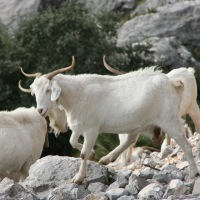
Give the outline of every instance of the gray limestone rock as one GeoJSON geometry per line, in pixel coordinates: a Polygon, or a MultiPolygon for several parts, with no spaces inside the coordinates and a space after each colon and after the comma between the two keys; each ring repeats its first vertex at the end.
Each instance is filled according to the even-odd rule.
{"type": "Polygon", "coordinates": [[[172,180],[171,180],[167,186],[166,192],[165,193],[163,197],[166,198],[170,196],[170,195],[174,195],[179,196],[185,194],[186,190],[186,188],[183,181],[182,181],[178,179],[174,179],[172,180]]]}
{"type": "Polygon", "coordinates": [[[164,191],[164,188],[162,184],[158,183],[152,183],[148,185],[141,190],[138,194],[138,198],[144,200],[154,199],[157,200],[162,199],[164,191]]]}

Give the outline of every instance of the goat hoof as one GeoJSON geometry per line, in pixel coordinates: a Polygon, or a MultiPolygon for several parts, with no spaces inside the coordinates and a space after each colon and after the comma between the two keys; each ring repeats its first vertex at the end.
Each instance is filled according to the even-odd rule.
{"type": "Polygon", "coordinates": [[[105,158],[104,157],[100,159],[99,162],[101,164],[105,165],[109,164],[109,161],[105,158]]]}
{"type": "Polygon", "coordinates": [[[71,182],[74,183],[78,184],[79,186],[82,182],[83,180],[82,176],[81,178],[78,174],[73,177],[71,182]]]}

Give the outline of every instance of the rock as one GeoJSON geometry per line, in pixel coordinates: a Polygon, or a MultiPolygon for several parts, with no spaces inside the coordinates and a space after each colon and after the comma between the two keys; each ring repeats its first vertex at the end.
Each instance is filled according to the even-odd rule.
{"type": "Polygon", "coordinates": [[[107,191],[106,192],[106,193],[109,198],[109,200],[116,200],[120,197],[128,194],[127,190],[123,188],[118,188],[114,189],[111,189],[107,191]]]}
{"type": "Polygon", "coordinates": [[[163,197],[164,189],[163,185],[162,185],[159,183],[152,183],[148,185],[141,190],[138,194],[138,198],[144,200],[154,199],[157,200],[161,199],[163,197]]]}
{"type": "Polygon", "coordinates": [[[196,194],[195,195],[197,194],[200,195],[200,188],[199,190],[200,186],[200,177],[199,177],[195,180],[193,189],[192,194],[196,194]]]}
{"type": "Polygon", "coordinates": [[[3,0],[0,0],[0,18],[2,21],[2,23],[6,25],[10,28],[10,27],[15,28],[17,27],[17,21],[19,18],[19,16],[23,16],[32,13],[36,13],[40,2],[40,0],[32,0],[28,1],[24,0],[11,0],[7,1],[3,0]]]}
{"type": "MultiPolygon", "coordinates": [[[[71,180],[78,171],[80,163],[80,159],[68,157],[54,156],[47,156],[37,161],[34,165],[32,165],[29,172],[30,174],[26,180],[23,183],[24,186],[35,193],[41,197],[46,196],[51,188],[55,188],[58,187],[63,188],[66,193],[72,193],[76,196],[81,190],[81,193],[86,193],[87,195],[88,191],[84,191],[75,184],[71,184],[71,180]]],[[[83,183],[87,185],[94,182],[108,183],[108,172],[107,168],[91,161],[89,161],[87,165],[87,173],[86,178],[83,183]]]]}
{"type": "Polygon", "coordinates": [[[134,174],[132,174],[129,178],[129,182],[127,186],[125,188],[129,193],[131,195],[137,195],[139,191],[147,185],[150,183],[144,178],[139,176],[138,176],[134,174]]]}
{"type": "Polygon", "coordinates": [[[71,191],[71,195],[72,199],[79,199],[83,198],[89,194],[90,192],[83,186],[78,186],[80,187],[73,188],[71,191]]]}
{"type": "Polygon", "coordinates": [[[191,44],[199,39],[199,34],[195,31],[200,25],[199,21],[200,17],[197,13],[199,13],[200,9],[200,1],[190,1],[190,4],[186,1],[182,1],[171,4],[167,4],[156,8],[155,12],[148,11],[143,15],[139,15],[128,21],[120,28],[118,38],[118,44],[120,45],[128,42],[132,43],[140,41],[148,37],[152,37],[154,36],[159,37],[163,36],[168,37],[172,36],[178,38],[183,44],[187,42],[191,44]],[[186,30],[189,28],[189,32],[186,30]]]}
{"type": "Polygon", "coordinates": [[[29,191],[24,188],[23,186],[18,183],[14,183],[14,181],[7,178],[4,178],[0,184],[0,200],[15,200],[26,199],[35,200],[39,200],[39,198],[29,191]]]}
{"type": "Polygon", "coordinates": [[[184,180],[185,176],[185,173],[176,168],[174,165],[168,165],[159,172],[153,176],[153,179],[155,179],[161,183],[168,183],[173,179],[177,179],[184,180]]]}
{"type": "Polygon", "coordinates": [[[189,66],[192,66],[200,68],[200,63],[194,58],[193,54],[188,49],[192,49],[194,53],[200,46],[199,42],[199,33],[196,31],[199,26],[200,28],[200,16],[196,13],[200,13],[200,2],[195,0],[191,1],[169,1],[163,1],[166,3],[158,3],[158,0],[154,1],[150,3],[146,0],[140,4],[140,9],[143,5],[143,11],[138,13],[138,10],[133,11],[132,18],[124,23],[118,30],[118,36],[117,43],[120,47],[126,44],[144,43],[148,43],[153,45],[151,49],[153,53],[153,58],[156,64],[162,65],[164,63],[174,68],[189,66]],[[195,45],[196,42],[199,45],[195,45]]]}
{"type": "Polygon", "coordinates": [[[118,200],[135,200],[136,198],[132,196],[128,196],[124,195],[124,196],[118,198],[118,200]]]}
{"type": "Polygon", "coordinates": [[[192,194],[192,193],[194,186],[194,180],[195,179],[191,180],[188,182],[184,182],[184,184],[186,188],[186,192],[185,193],[186,195],[191,194],[192,194]]]}
{"type": "Polygon", "coordinates": [[[170,196],[171,195],[179,196],[184,194],[186,190],[186,188],[183,182],[184,181],[182,181],[178,179],[175,179],[171,180],[169,184],[168,183],[167,188],[165,193],[163,197],[166,198],[170,196]]]}
{"type": "Polygon", "coordinates": [[[153,167],[157,166],[156,165],[156,163],[150,158],[145,158],[143,164],[152,166],[153,167]]]}
{"type": "MultiPolygon", "coordinates": [[[[151,59],[158,65],[162,66],[164,64],[163,63],[168,66],[173,66],[173,68],[176,68],[188,66],[199,66],[199,61],[195,60],[191,52],[189,52],[187,48],[183,45],[181,41],[176,38],[172,36],[168,37],[161,37],[163,38],[155,37],[150,37],[146,39],[145,39],[139,44],[142,44],[146,46],[151,45],[153,46],[148,50],[151,52],[151,59]]],[[[166,149],[170,151],[173,149],[166,149]]],[[[165,153],[166,154],[169,152],[165,152],[165,153]]],[[[135,43],[132,44],[135,45],[135,43]]],[[[163,155],[163,156],[167,157],[164,155],[163,155]]]]}
{"type": "Polygon", "coordinates": [[[126,173],[123,169],[123,171],[119,171],[116,173],[115,173],[113,178],[115,181],[108,187],[108,191],[109,189],[118,188],[122,188],[122,187],[124,188],[128,183],[128,179],[131,173],[131,171],[127,171],[126,173]]]}
{"type": "Polygon", "coordinates": [[[54,189],[53,189],[50,193],[47,198],[47,200],[53,200],[51,199],[58,200],[66,200],[70,197],[69,196],[68,194],[63,192],[61,189],[57,188],[56,188],[54,189]]]}
{"type": "Polygon", "coordinates": [[[103,195],[102,196],[99,194],[95,194],[93,193],[86,196],[87,197],[80,199],[83,200],[109,200],[107,196],[103,195]]]}
{"type": "Polygon", "coordinates": [[[108,186],[102,183],[96,182],[97,183],[93,183],[89,184],[88,189],[91,193],[105,192],[108,188],[108,186]]]}
{"type": "Polygon", "coordinates": [[[135,0],[100,0],[102,1],[95,0],[91,0],[89,1],[85,0],[81,0],[81,2],[85,2],[85,3],[90,10],[92,10],[93,13],[96,13],[103,10],[104,11],[108,11],[106,12],[117,10],[125,11],[130,11],[134,8],[136,4],[135,5],[135,0]]]}
{"type": "Polygon", "coordinates": [[[148,167],[146,167],[140,171],[139,176],[145,178],[147,180],[148,179],[152,179],[155,173],[155,170],[152,169],[148,167]]]}
{"type": "Polygon", "coordinates": [[[176,165],[177,168],[181,170],[189,166],[189,165],[188,161],[184,161],[182,162],[178,162],[176,165]]]}

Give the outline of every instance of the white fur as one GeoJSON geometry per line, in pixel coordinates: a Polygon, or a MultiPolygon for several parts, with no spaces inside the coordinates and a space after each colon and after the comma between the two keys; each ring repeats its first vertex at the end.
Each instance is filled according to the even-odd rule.
{"type": "Polygon", "coordinates": [[[181,95],[181,89],[174,86],[173,81],[169,81],[168,77],[159,71],[154,71],[154,68],[146,68],[146,69],[117,76],[85,75],[72,76],[68,75],[56,75],[52,80],[48,80],[45,75],[36,78],[30,87],[35,95],[38,109],[43,117],[45,116],[54,103],[50,100],[55,100],[65,109],[67,117],[68,124],[72,131],[72,135],[70,139],[72,146],[81,150],[81,165],[79,171],[73,179],[74,182],[78,183],[82,182],[85,176],[86,162],[89,157],[97,138],[100,133],[120,133],[125,132],[129,133],[127,139],[114,150],[100,160],[100,163],[107,164],[117,158],[119,154],[123,152],[127,147],[135,141],[138,132],[141,132],[153,126],[159,126],[164,131],[169,133],[177,142],[181,146],[190,165],[190,177],[195,177],[198,172],[192,153],[190,145],[184,136],[183,123],[179,115],[181,95]],[[84,141],[83,146],[77,142],[80,135],[84,135],[84,141]]]}
{"type": "Polygon", "coordinates": [[[22,181],[28,176],[28,172],[30,167],[36,160],[40,158],[43,148],[45,140],[45,137],[47,133],[47,124],[45,119],[39,115],[36,108],[32,107],[30,108],[19,108],[15,110],[11,111],[1,111],[0,114],[0,159],[1,163],[0,168],[0,178],[9,177],[16,177],[15,181],[19,181],[18,178],[22,181]]]}
{"type": "MultiPolygon", "coordinates": [[[[182,117],[188,114],[191,118],[195,126],[195,131],[199,133],[200,133],[200,111],[199,107],[197,103],[197,86],[194,74],[195,72],[194,68],[189,67],[188,69],[186,68],[181,68],[175,69],[169,72],[167,75],[171,80],[179,79],[182,82],[183,86],[183,91],[181,97],[180,112],[180,116],[182,117]]],[[[170,145],[166,142],[167,138],[165,138],[165,140],[162,145],[161,148],[161,153],[163,152],[167,145],[170,145]]],[[[185,126],[185,132],[190,134],[189,137],[191,134],[189,128],[185,126]]]]}
{"type": "Polygon", "coordinates": [[[67,123],[67,118],[66,114],[64,110],[58,107],[56,103],[54,103],[54,106],[50,109],[48,111],[49,123],[50,121],[49,126],[50,126],[52,130],[50,131],[54,132],[55,136],[58,137],[61,131],[62,133],[66,132],[68,128],[67,123]]]}
{"type": "MultiPolygon", "coordinates": [[[[200,111],[196,100],[197,98],[197,86],[194,74],[195,70],[192,68],[179,68],[171,71],[167,74],[167,75],[172,82],[177,86],[175,87],[183,87],[183,90],[181,94],[180,111],[180,116],[182,117],[188,114],[191,118],[195,126],[195,128],[196,132],[200,133],[200,111]]],[[[132,144],[129,148],[120,155],[116,161],[115,165],[125,166],[130,160],[131,154],[135,149],[133,148],[134,144],[132,144]]],[[[164,151],[164,150],[169,143],[166,141],[170,141],[170,137],[166,135],[166,137],[162,144],[161,149],[161,156],[164,151]]],[[[192,136],[191,135],[191,132],[189,128],[185,126],[185,132],[189,134],[188,137],[192,136]]],[[[120,144],[121,143],[122,143],[124,139],[123,137],[127,137],[126,134],[124,135],[119,135],[120,144]]]]}

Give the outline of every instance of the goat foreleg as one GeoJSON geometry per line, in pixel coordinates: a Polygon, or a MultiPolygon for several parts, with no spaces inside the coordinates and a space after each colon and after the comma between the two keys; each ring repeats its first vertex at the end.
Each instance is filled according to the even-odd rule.
{"type": "MultiPolygon", "coordinates": [[[[81,135],[76,133],[76,132],[73,132],[70,138],[70,143],[74,149],[75,148],[78,149],[80,152],[82,150],[83,146],[82,144],[78,142],[80,136],[81,135]]],[[[89,159],[92,159],[94,157],[95,151],[92,149],[90,153],[89,159]]]]}
{"type": "Polygon", "coordinates": [[[79,184],[82,183],[83,180],[86,174],[86,164],[88,159],[89,159],[92,149],[93,148],[97,138],[98,134],[94,134],[94,132],[88,132],[82,135],[84,135],[84,142],[82,147],[80,156],[81,158],[81,164],[78,172],[74,177],[72,180],[72,182],[79,184]]]}

